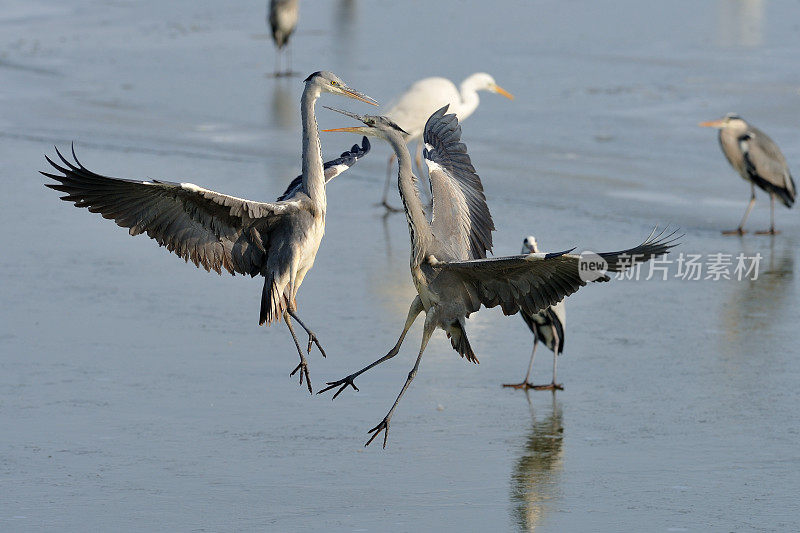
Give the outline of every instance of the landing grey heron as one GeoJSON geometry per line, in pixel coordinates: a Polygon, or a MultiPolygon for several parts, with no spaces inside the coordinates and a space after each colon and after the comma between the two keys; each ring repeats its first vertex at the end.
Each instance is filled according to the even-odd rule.
{"type": "MultiPolygon", "coordinates": [[[[503,387],[543,390],[563,390],[563,385],[556,382],[557,366],[557,358],[563,351],[565,336],[566,317],[565,308],[565,300],[561,300],[556,304],[531,315],[523,310],[519,313],[533,335],[534,343],[526,375],[523,381],[517,384],[504,384],[503,387]],[[538,341],[543,342],[547,348],[553,352],[553,375],[551,383],[547,385],[534,385],[529,381],[538,341]]],[[[537,242],[534,236],[530,235],[524,239],[521,254],[539,253],[537,242]]]]}
{"type": "Polygon", "coordinates": [[[273,40],[277,49],[276,60],[275,76],[288,76],[292,74],[291,63],[291,54],[289,60],[289,64],[286,70],[282,72],[280,69],[280,60],[283,49],[288,43],[290,37],[294,31],[298,22],[299,6],[299,0],[270,0],[269,5],[267,21],[270,27],[273,40]]]}
{"type": "Polygon", "coordinates": [[[771,222],[769,230],[755,232],[759,234],[776,234],[774,219],[775,197],[779,197],[787,208],[791,208],[795,200],[796,188],[785,159],[776,143],[762,131],[748,123],[735,113],[729,113],[719,120],[701,122],[699,126],[719,128],[719,142],[722,150],[728,161],[741,176],[751,184],[751,197],[744,215],[737,229],[722,232],[729,235],[734,234],[743,235],[745,222],[755,203],[755,185],[770,194],[771,205],[771,222]]]}
{"type": "MultiPolygon", "coordinates": [[[[422,79],[414,83],[402,94],[387,106],[387,110],[384,115],[405,130],[407,143],[420,139],[425,124],[432,113],[449,103],[452,112],[462,121],[471,115],[476,109],[480,102],[478,91],[487,91],[499,94],[513,100],[513,96],[497,84],[491,75],[482,72],[473,74],[462,81],[458,89],[452,81],[442,77],[431,77],[422,79]]],[[[388,195],[391,182],[391,168],[396,155],[392,154],[389,160],[381,205],[392,211],[401,211],[388,203],[388,195]]],[[[422,143],[418,143],[415,159],[418,171],[422,173],[421,164],[422,143]]]]}
{"type": "MultiPolygon", "coordinates": [[[[494,226],[485,198],[481,182],[461,141],[461,128],[455,114],[446,114],[446,105],[431,116],[424,127],[425,159],[429,172],[432,200],[432,218],[428,222],[411,169],[411,158],[405,142],[407,133],[390,119],[380,116],[362,116],[343,111],[339,112],[362,121],[365,126],[323,130],[350,132],[383,139],[391,144],[399,160],[398,184],[408,223],[411,241],[410,268],[417,295],[411,304],[403,330],[395,346],[383,357],[345,378],[329,383],[320,393],[338,387],[333,399],[349,386],[358,391],[353,380],[364,372],[396,355],[408,330],[421,312],[426,314],[419,354],[394,404],[381,422],[369,431],[368,446],[383,430],[385,448],[390,420],[400,400],[417,373],[425,347],[435,329],[440,328],[446,332],[455,351],[472,363],[479,362],[466,336],[465,319],[479,308],[500,306],[506,316],[522,311],[532,314],[555,304],[588,283],[579,274],[580,256],[566,252],[529,254],[486,259],[486,252],[491,250],[494,226]]],[[[625,251],[599,254],[606,262],[609,271],[620,271],[630,265],[667,252],[674,244],[670,234],[662,238],[662,233],[654,238],[653,234],[639,246],[625,251]]],[[[593,280],[608,281],[609,277],[603,274],[593,280]]]]}
{"type": "Polygon", "coordinates": [[[259,324],[269,324],[283,318],[292,336],[300,357],[300,363],[290,375],[300,371],[300,385],[305,374],[308,390],[312,391],[306,360],[290,320],[294,318],[309,335],[308,354],[313,343],[326,355],[316,336],[297,316],[296,294],[304,278],[312,266],[324,232],[326,208],[325,183],[357,160],[369,147],[368,143],[347,153],[324,169],[314,107],[322,92],[342,95],[376,105],[376,101],[349,87],[335,74],[328,72],[315,72],[306,79],[301,101],[301,111],[303,131],[302,176],[292,183],[277,202],[257,202],[226,195],[189,183],[179,183],[157,180],[141,181],[102,176],[88,170],[78,161],[73,148],[74,163],[69,161],[56,149],[63,166],[46,157],[47,161],[63,175],[41,172],[58,183],[46,186],[66,194],[60,198],[100,214],[127,228],[132,236],[144,233],[172,252],[200,267],[220,273],[223,268],[230,273],[264,277],[259,324]]]}

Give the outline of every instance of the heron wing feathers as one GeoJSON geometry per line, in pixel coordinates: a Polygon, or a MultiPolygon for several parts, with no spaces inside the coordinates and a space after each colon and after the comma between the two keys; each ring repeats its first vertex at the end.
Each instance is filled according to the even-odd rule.
{"type": "MultiPolygon", "coordinates": [[[[566,253],[547,254],[536,253],[532,254],[457,262],[439,263],[434,266],[458,275],[466,288],[472,303],[469,312],[476,312],[481,304],[487,307],[501,306],[504,314],[509,315],[521,310],[530,315],[555,305],[565,297],[571,295],[587,283],[579,274],[581,255],[566,253]]],[[[627,250],[597,254],[608,263],[609,271],[617,272],[665,253],[676,244],[675,231],[667,235],[653,233],[642,244],[627,250]]],[[[603,276],[593,281],[609,281],[609,276],[603,276]]]]}
{"type": "Polygon", "coordinates": [[[743,155],[747,172],[751,179],[764,190],[774,193],[780,198],[788,208],[794,203],[796,192],[795,185],[784,156],[775,142],[759,129],[751,126],[747,133],[739,138],[739,145],[743,155]]]}
{"type": "MultiPolygon", "coordinates": [[[[344,152],[337,158],[324,163],[323,167],[326,184],[334,178],[347,170],[370,151],[371,147],[367,137],[363,137],[361,146],[354,144],[349,151],[344,152]]],[[[277,199],[280,201],[292,198],[298,192],[302,189],[302,175],[296,177],[289,185],[284,193],[277,199]]]]}
{"type": "Polygon", "coordinates": [[[433,202],[431,225],[433,235],[443,247],[451,260],[484,259],[487,252],[492,250],[492,232],[495,228],[486,200],[482,184],[472,164],[465,145],[461,141],[461,129],[455,114],[446,114],[448,105],[432,114],[425,126],[424,137],[426,148],[424,155],[429,171],[430,183],[433,202]]]}
{"type": "Polygon", "coordinates": [[[145,181],[124,179],[100,175],[85,168],[73,154],[74,163],[70,162],[57,150],[63,166],[47,157],[48,162],[61,174],[41,173],[59,183],[45,185],[55,190],[67,193],[61,200],[73,202],[76,207],[84,207],[129,229],[131,236],[144,233],[172,252],[200,267],[220,273],[223,268],[231,273],[257,275],[264,264],[270,231],[280,218],[298,209],[300,200],[270,203],[254,202],[223,194],[188,183],[178,183],[156,180],[145,181]]]}

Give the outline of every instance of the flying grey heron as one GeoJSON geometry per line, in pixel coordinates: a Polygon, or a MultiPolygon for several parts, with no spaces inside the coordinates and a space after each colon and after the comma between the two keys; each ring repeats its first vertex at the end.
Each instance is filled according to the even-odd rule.
{"type": "Polygon", "coordinates": [[[328,72],[315,72],[306,79],[301,101],[303,135],[302,176],[291,183],[277,202],[256,202],[220,193],[189,183],[179,183],[157,180],[140,181],[103,176],[90,171],[79,162],[73,150],[74,163],[69,161],[56,149],[63,166],[46,157],[47,161],[63,175],[41,172],[59,183],[46,186],[66,194],[60,198],[100,214],[127,228],[132,236],[144,233],[186,261],[221,274],[222,268],[233,274],[264,276],[259,324],[269,324],[283,318],[292,336],[300,357],[300,363],[290,375],[300,371],[300,385],[305,375],[308,390],[312,391],[306,360],[290,320],[294,318],[309,335],[307,353],[315,343],[324,357],[325,353],[316,336],[297,316],[296,295],[304,278],[312,266],[324,232],[326,209],[325,183],[354,163],[370,148],[368,143],[355,148],[324,168],[314,107],[322,92],[342,95],[376,105],[373,99],[349,87],[335,74],[328,72]]]}
{"type": "Polygon", "coordinates": [[[796,188],[785,159],[776,143],[762,131],[748,123],[735,113],[729,113],[719,120],[700,122],[700,126],[719,129],[719,142],[722,150],[728,161],[741,176],[751,184],[751,197],[743,217],[737,229],[723,232],[728,235],[732,234],[741,235],[745,233],[743,227],[747,218],[755,203],[755,185],[770,194],[771,207],[771,222],[769,230],[755,232],[759,234],[776,234],[774,219],[775,197],[779,197],[787,208],[791,208],[795,200],[796,188]]]}
{"type": "Polygon", "coordinates": [[[276,58],[275,77],[292,75],[291,64],[291,54],[289,60],[289,64],[286,70],[282,72],[280,69],[280,59],[283,49],[288,43],[290,37],[294,31],[298,22],[299,6],[299,0],[270,0],[267,21],[270,27],[273,40],[277,49],[276,58]]]}
{"type": "MultiPolygon", "coordinates": [[[[565,301],[561,300],[556,304],[548,307],[533,314],[530,314],[523,310],[519,311],[521,316],[533,335],[534,343],[526,375],[523,381],[517,384],[504,384],[503,387],[543,390],[563,390],[563,385],[556,382],[557,366],[557,358],[563,351],[565,336],[566,317],[565,308],[565,301]],[[538,341],[543,342],[553,353],[553,375],[551,383],[547,385],[534,385],[529,381],[538,341]]],[[[521,254],[539,253],[537,242],[534,236],[530,235],[524,239],[521,254]]]]}
{"type": "MultiPolygon", "coordinates": [[[[478,91],[487,91],[499,94],[513,100],[513,96],[497,84],[491,75],[482,72],[473,74],[462,81],[458,89],[452,81],[442,77],[431,77],[422,79],[414,83],[402,94],[389,104],[383,114],[406,131],[406,144],[421,138],[425,123],[433,112],[448,104],[461,122],[471,115],[477,108],[480,102],[478,91]]],[[[381,204],[391,211],[401,211],[388,203],[388,196],[391,183],[391,168],[396,155],[392,154],[389,159],[385,184],[381,204]]],[[[417,145],[415,158],[417,169],[421,174],[421,159],[422,145],[420,141],[417,145]]]]}
{"type": "MultiPolygon", "coordinates": [[[[385,448],[390,420],[401,398],[416,375],[427,343],[436,328],[442,328],[450,339],[453,349],[470,362],[479,362],[466,336],[465,319],[483,306],[491,308],[499,305],[506,316],[522,311],[532,314],[555,304],[587,283],[579,272],[581,256],[567,252],[527,254],[487,259],[486,252],[491,250],[494,226],[485,198],[481,182],[461,141],[461,128],[455,114],[446,114],[447,105],[431,115],[424,128],[425,158],[429,173],[433,203],[431,221],[426,216],[412,172],[411,158],[405,142],[407,133],[390,119],[380,116],[362,116],[343,111],[339,112],[361,121],[365,126],[323,130],[348,132],[377,137],[389,142],[397,155],[399,164],[398,184],[411,238],[411,275],[418,294],[411,304],[403,330],[395,346],[383,357],[342,379],[329,383],[320,393],[338,387],[334,400],[348,385],[358,390],[353,380],[366,371],[396,355],[410,327],[421,312],[426,314],[419,354],[394,404],[381,422],[369,431],[368,445],[383,431],[385,448]]],[[[670,234],[662,238],[663,233],[653,238],[654,233],[642,244],[629,250],[600,254],[610,271],[620,271],[633,264],[664,253],[674,245],[670,234]]],[[[609,281],[609,277],[603,274],[592,281],[609,281]]]]}

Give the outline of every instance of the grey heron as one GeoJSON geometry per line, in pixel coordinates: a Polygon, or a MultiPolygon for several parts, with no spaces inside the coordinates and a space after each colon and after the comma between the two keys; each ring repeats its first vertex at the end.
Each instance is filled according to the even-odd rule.
{"type": "Polygon", "coordinates": [[[719,141],[721,149],[729,162],[742,178],[751,183],[751,197],[743,217],[737,229],[722,232],[729,235],[734,234],[741,235],[745,233],[743,227],[747,218],[755,203],[755,186],[759,187],[770,195],[771,221],[769,230],[755,232],[759,234],[776,234],[774,219],[775,197],[779,198],[787,208],[791,208],[795,200],[796,188],[784,156],[775,142],[761,130],[749,124],[737,114],[729,113],[719,120],[700,122],[700,126],[719,129],[719,141]]]}
{"type": "MultiPolygon", "coordinates": [[[[339,387],[334,399],[349,386],[358,391],[353,380],[366,371],[396,355],[408,331],[418,315],[424,311],[425,317],[421,345],[416,361],[391,409],[381,422],[369,431],[368,445],[383,431],[385,448],[391,418],[401,398],[416,375],[426,346],[435,329],[440,328],[446,332],[455,351],[470,362],[479,362],[466,336],[465,319],[482,307],[501,306],[503,314],[510,315],[522,310],[532,314],[555,304],[588,283],[579,272],[581,256],[567,252],[526,254],[486,259],[486,252],[492,249],[492,232],[495,228],[485,198],[482,184],[461,141],[461,128],[455,115],[447,113],[447,105],[431,115],[424,128],[425,158],[429,173],[432,200],[432,218],[427,219],[412,170],[411,158],[405,142],[407,133],[390,119],[380,116],[362,116],[343,111],[339,112],[361,121],[365,126],[323,130],[348,132],[377,137],[390,143],[399,161],[398,185],[409,229],[411,242],[410,270],[418,294],[411,304],[404,327],[396,344],[386,355],[345,378],[331,382],[320,393],[339,387]]],[[[673,245],[672,234],[654,236],[655,232],[640,245],[625,251],[600,254],[609,271],[620,271],[633,264],[667,252],[673,245]]],[[[604,274],[591,281],[608,281],[610,277],[604,274]]]]}
{"type": "MultiPolygon", "coordinates": [[[[493,77],[487,73],[479,72],[468,76],[457,88],[453,82],[443,77],[430,77],[419,80],[406,89],[403,93],[388,105],[384,115],[405,130],[407,143],[420,139],[426,122],[433,112],[448,104],[461,122],[471,115],[477,108],[480,102],[478,91],[487,91],[499,94],[513,100],[513,95],[498,85],[493,77]]],[[[396,155],[392,154],[389,159],[385,184],[381,204],[391,211],[401,211],[388,203],[388,196],[391,183],[391,171],[396,155]]],[[[415,160],[418,171],[422,173],[421,164],[422,144],[418,142],[415,160]]]]}
{"type": "Polygon", "coordinates": [[[276,202],[256,202],[220,193],[189,183],[177,183],[159,180],[129,180],[99,175],[85,168],[71,150],[74,162],[70,162],[56,149],[61,165],[45,156],[47,160],[60,174],[41,172],[59,183],[46,186],[66,194],[61,199],[89,209],[127,228],[132,236],[145,233],[161,246],[200,267],[220,273],[225,268],[229,273],[264,277],[259,323],[268,325],[283,318],[291,334],[301,360],[291,375],[300,371],[300,385],[305,377],[308,389],[312,392],[307,363],[289,317],[294,318],[309,335],[307,353],[315,343],[324,357],[324,351],[316,336],[297,316],[296,295],[304,278],[313,265],[325,228],[326,202],[325,183],[357,160],[369,147],[368,143],[345,154],[325,169],[322,161],[321,148],[314,107],[322,92],[337,94],[377,105],[371,98],[349,87],[335,73],[317,72],[306,78],[301,101],[301,112],[303,132],[302,173],[276,202]]]}
{"type": "MultiPolygon", "coordinates": [[[[534,342],[527,372],[523,381],[517,384],[504,384],[503,387],[543,390],[563,390],[563,385],[557,383],[556,379],[557,371],[557,358],[563,352],[565,337],[566,316],[564,299],[555,304],[532,315],[521,309],[520,315],[532,333],[534,342]],[[545,346],[553,352],[553,375],[551,383],[547,385],[534,385],[529,381],[536,350],[539,341],[545,344],[545,346]]],[[[530,235],[524,239],[521,254],[539,253],[537,242],[534,236],[530,235]]]]}
{"type": "Polygon", "coordinates": [[[276,58],[276,66],[274,74],[276,77],[292,75],[291,66],[291,56],[286,70],[282,72],[280,69],[280,58],[282,53],[297,25],[299,12],[299,0],[270,0],[267,21],[270,27],[273,40],[277,49],[276,58]]]}

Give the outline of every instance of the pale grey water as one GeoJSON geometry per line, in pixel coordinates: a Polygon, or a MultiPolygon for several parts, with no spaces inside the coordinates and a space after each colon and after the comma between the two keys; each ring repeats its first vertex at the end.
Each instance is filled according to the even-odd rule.
{"type": "MultiPolygon", "coordinates": [[[[5,1],[0,18],[0,142],[2,306],[0,310],[0,531],[175,530],[280,530],[795,531],[800,529],[798,286],[798,210],[778,209],[779,237],[723,238],[719,232],[739,222],[749,190],[722,159],[713,132],[695,125],[734,109],[770,133],[800,174],[800,71],[798,1],[623,2],[559,1],[528,2],[305,1],[293,45],[296,71],[328,69],[383,103],[419,77],[437,74],[459,80],[473,71],[488,70],[517,100],[488,95],[464,127],[464,139],[483,179],[497,227],[495,253],[515,253],[529,232],[546,248],[617,249],[637,243],[658,222],[682,227],[684,253],[763,254],[762,273],[757,281],[622,281],[583,289],[568,301],[568,339],[559,374],[567,389],[553,395],[503,390],[499,384],[522,378],[532,339],[520,319],[485,310],[468,321],[480,366],[459,360],[440,331],[434,336],[416,379],[393,419],[388,449],[363,448],[367,430],[384,416],[414,360],[420,335],[417,323],[398,358],[365,375],[335,402],[308,394],[287,376],[297,357],[284,327],[257,328],[259,280],[213,276],[185,265],[144,237],[134,239],[110,222],[64,203],[42,185],[43,154],[73,141],[84,164],[103,174],[187,180],[236,195],[269,201],[299,170],[299,79],[271,80],[274,53],[265,33],[264,2],[5,1]]],[[[376,207],[388,149],[376,143],[374,153],[329,188],[328,230],[315,266],[300,291],[300,311],[327,346],[329,358],[312,357],[311,375],[316,388],[382,355],[395,341],[413,293],[407,268],[408,234],[401,215],[383,222],[376,207]]],[[[326,155],[333,156],[358,139],[330,133],[322,138],[326,155]]],[[[768,225],[768,203],[762,194],[748,226],[757,230],[768,225]]],[[[548,377],[550,354],[542,349],[535,371],[539,381],[548,377]]],[[[343,126],[342,118],[320,109],[321,127],[343,126]]],[[[323,103],[366,112],[365,106],[327,96],[323,103]]]]}

